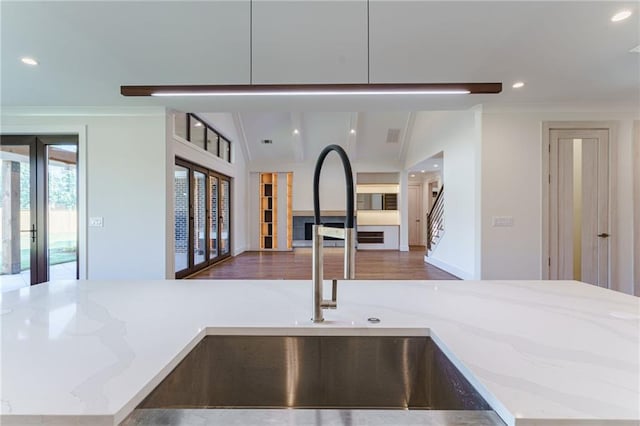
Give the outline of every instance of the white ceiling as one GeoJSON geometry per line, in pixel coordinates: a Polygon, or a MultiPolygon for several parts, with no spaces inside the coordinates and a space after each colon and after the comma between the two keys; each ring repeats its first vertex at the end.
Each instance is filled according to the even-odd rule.
{"type": "Polygon", "coordinates": [[[345,147],[354,161],[401,164],[402,144],[412,111],[466,109],[478,104],[497,106],[544,104],[585,105],[592,103],[637,104],[640,97],[640,55],[628,52],[640,43],[640,8],[638,2],[600,1],[410,1],[370,0],[367,22],[367,0],[336,1],[312,0],[279,1],[263,0],[201,1],[2,1],[0,5],[1,106],[165,106],[197,113],[237,112],[235,124],[241,123],[251,158],[255,161],[302,161],[314,159],[323,147],[333,142],[345,147]],[[504,93],[496,95],[418,97],[398,96],[391,97],[199,98],[123,98],[119,93],[120,85],[292,83],[359,83],[366,82],[504,82],[504,93]],[[627,21],[612,24],[609,17],[625,7],[634,12],[627,21]],[[399,143],[386,143],[389,128],[400,129],[399,143]],[[41,63],[36,67],[26,67],[19,58],[32,55],[41,63]],[[511,84],[521,79],[527,83],[523,89],[513,90],[511,84]],[[273,139],[273,145],[261,145],[262,139],[273,139]]]}
{"type": "MultiPolygon", "coordinates": [[[[342,112],[305,112],[301,113],[263,112],[244,112],[237,115],[245,134],[250,157],[256,161],[276,161],[284,163],[315,160],[323,148],[330,144],[340,145],[347,151],[352,160],[366,162],[384,162],[391,165],[400,164],[405,128],[411,112],[371,112],[348,113],[342,112]],[[387,134],[389,129],[401,129],[400,136],[397,143],[387,143],[387,134]],[[261,143],[266,139],[272,140],[272,144],[261,143]]],[[[212,114],[201,114],[201,118],[208,119],[215,128],[217,120],[212,114]]]]}
{"type": "Polygon", "coordinates": [[[234,111],[402,111],[460,109],[482,103],[491,105],[545,103],[637,102],[640,95],[640,55],[628,51],[640,43],[640,12],[637,1],[511,1],[371,1],[369,5],[369,40],[367,36],[367,1],[254,1],[252,14],[249,0],[227,1],[134,2],[88,1],[1,1],[1,106],[115,106],[164,105],[195,112],[234,111]],[[506,90],[500,95],[441,97],[346,98],[212,99],[123,98],[119,93],[119,85],[166,84],[367,82],[367,78],[372,82],[413,82],[504,81],[506,90]],[[624,7],[635,12],[628,20],[612,24],[609,17],[624,7]],[[21,56],[34,56],[41,64],[31,69],[19,62],[21,56]],[[523,79],[528,85],[518,91],[511,89],[512,82],[523,79]],[[371,66],[367,68],[367,44],[371,66]]]}

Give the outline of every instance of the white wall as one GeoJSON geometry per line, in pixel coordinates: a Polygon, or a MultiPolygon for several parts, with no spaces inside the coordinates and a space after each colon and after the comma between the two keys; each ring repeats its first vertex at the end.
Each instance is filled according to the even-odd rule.
{"type": "Polygon", "coordinates": [[[476,229],[476,155],[480,143],[477,130],[479,116],[474,109],[469,111],[456,111],[420,112],[416,114],[413,130],[409,143],[405,165],[406,170],[443,150],[446,163],[443,172],[442,181],[445,187],[444,199],[445,205],[445,233],[431,256],[441,267],[462,278],[469,279],[478,277],[480,273],[476,269],[476,256],[480,256],[475,247],[476,229]]]}
{"type": "Polygon", "coordinates": [[[206,114],[201,116],[211,125],[231,140],[232,146],[232,163],[227,162],[187,141],[175,135],[173,131],[173,112],[168,112],[166,121],[167,131],[167,184],[166,188],[167,206],[167,216],[166,265],[166,277],[171,278],[175,277],[174,268],[174,231],[173,170],[176,156],[232,178],[232,194],[231,203],[232,207],[231,228],[232,244],[231,249],[234,256],[246,251],[248,246],[248,201],[247,197],[248,175],[246,163],[231,113],[206,114]]]}
{"type": "Polygon", "coordinates": [[[617,121],[617,141],[615,134],[610,144],[611,172],[610,177],[612,190],[610,194],[611,216],[611,288],[630,293],[632,288],[633,218],[632,184],[633,180],[632,151],[632,132],[633,120],[638,118],[638,112],[569,112],[549,109],[545,110],[504,111],[484,111],[482,115],[482,186],[481,190],[482,202],[481,213],[482,279],[540,279],[542,275],[542,126],[544,121],[617,121]],[[491,228],[491,216],[514,216],[514,226],[510,228],[491,228]]]}
{"type": "Polygon", "coordinates": [[[41,109],[33,108],[3,109],[2,130],[21,128],[28,134],[30,129],[38,128],[42,133],[60,126],[76,127],[86,129],[86,156],[79,159],[86,162],[86,182],[81,182],[80,189],[86,184],[87,217],[102,216],[105,225],[101,228],[87,228],[86,216],[80,223],[81,233],[87,232],[86,253],[79,253],[87,259],[87,279],[159,279],[165,277],[165,258],[164,245],[166,233],[165,192],[166,159],[165,154],[165,108],[123,109],[87,108],[72,109],[49,108],[41,109]]]}

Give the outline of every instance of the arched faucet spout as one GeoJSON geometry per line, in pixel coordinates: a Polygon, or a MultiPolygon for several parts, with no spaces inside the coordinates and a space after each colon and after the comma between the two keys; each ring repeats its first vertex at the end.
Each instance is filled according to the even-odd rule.
{"type": "Polygon", "coordinates": [[[345,228],[354,228],[354,198],[353,175],[350,161],[347,154],[341,146],[333,144],[324,148],[320,154],[317,160],[314,173],[313,191],[314,215],[316,225],[321,225],[321,214],[319,196],[319,188],[320,176],[323,164],[327,156],[331,151],[335,151],[341,159],[345,174],[346,192],[346,221],[345,228]]]}

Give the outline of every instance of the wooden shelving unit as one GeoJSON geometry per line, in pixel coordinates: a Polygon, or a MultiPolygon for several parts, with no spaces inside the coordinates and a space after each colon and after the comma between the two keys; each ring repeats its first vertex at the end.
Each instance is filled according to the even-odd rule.
{"type": "Polygon", "coordinates": [[[293,231],[292,196],[293,173],[260,173],[260,248],[265,250],[284,249],[292,249],[293,231]],[[286,208],[286,222],[284,216],[280,213],[280,221],[285,223],[278,223],[278,206],[281,210],[286,208]],[[278,244],[278,233],[279,229],[281,233],[280,242],[278,244]],[[279,192],[281,197],[280,201],[278,198],[279,192]]]}
{"type": "Polygon", "coordinates": [[[293,173],[289,172],[287,175],[287,237],[287,248],[292,250],[293,232],[292,197],[293,183],[293,173]]]}
{"type": "Polygon", "coordinates": [[[277,248],[277,173],[260,173],[260,218],[261,222],[260,229],[260,245],[261,249],[273,249],[277,248]]]}

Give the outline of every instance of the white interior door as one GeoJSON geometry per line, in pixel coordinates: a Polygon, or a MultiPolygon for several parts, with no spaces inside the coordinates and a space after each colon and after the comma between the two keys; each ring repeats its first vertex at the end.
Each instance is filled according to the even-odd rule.
{"type": "Polygon", "coordinates": [[[609,267],[608,192],[609,179],[608,138],[608,130],[570,130],[551,130],[550,137],[550,234],[549,261],[550,279],[573,279],[608,288],[609,267]]]}
{"type": "Polygon", "coordinates": [[[408,186],[408,192],[409,196],[408,198],[409,220],[409,245],[422,245],[423,243],[421,236],[421,204],[422,206],[421,198],[421,188],[418,186],[408,186]]]}

